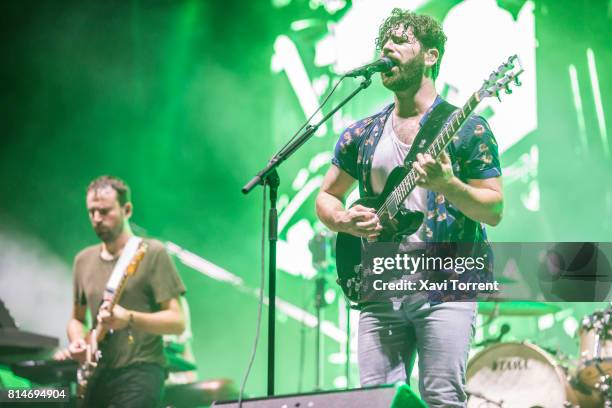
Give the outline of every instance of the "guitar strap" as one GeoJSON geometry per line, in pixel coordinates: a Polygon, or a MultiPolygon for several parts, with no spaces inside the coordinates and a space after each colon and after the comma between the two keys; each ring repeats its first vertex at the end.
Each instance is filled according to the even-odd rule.
{"type": "Polygon", "coordinates": [[[143,239],[136,236],[131,236],[124,247],[120,256],[106,285],[103,297],[103,300],[110,300],[115,293],[126,271],[128,266],[134,257],[143,239]]]}
{"type": "MultiPolygon", "coordinates": [[[[135,236],[131,236],[124,247],[117,261],[105,288],[102,303],[106,300],[110,301],[117,290],[119,285],[135,255],[143,240],[142,238],[135,236]]],[[[104,364],[104,360],[97,362],[97,368],[91,377],[87,381],[89,385],[85,388],[85,395],[77,403],[77,408],[85,408],[90,406],[92,383],[97,382],[104,364]]],[[[92,338],[97,350],[97,325],[95,322],[92,331],[92,338]]]]}
{"type": "Polygon", "coordinates": [[[443,101],[436,105],[430,113],[427,120],[416,135],[409,151],[404,160],[404,165],[408,166],[416,160],[416,156],[418,153],[422,153],[427,149],[451,116],[458,108],[455,106],[445,101],[443,101]]]}

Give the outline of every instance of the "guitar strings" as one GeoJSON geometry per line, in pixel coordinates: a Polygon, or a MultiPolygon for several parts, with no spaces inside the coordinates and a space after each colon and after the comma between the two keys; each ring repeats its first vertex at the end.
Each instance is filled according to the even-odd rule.
{"type": "MultiPolygon", "coordinates": [[[[461,108],[459,113],[451,120],[451,126],[446,126],[440,135],[434,139],[434,140],[424,153],[437,156],[453,138],[449,136],[449,129],[455,126],[458,128],[452,132],[453,137],[459,128],[467,118],[468,115],[465,110],[466,106],[469,112],[473,111],[478,102],[475,97],[476,94],[473,94],[465,105],[461,108]],[[434,146],[434,145],[438,147],[440,152],[435,153],[435,149],[431,150],[434,146]],[[445,138],[449,138],[439,146],[438,145],[439,140],[444,140],[445,138]],[[472,108],[471,103],[476,100],[476,104],[472,108]]],[[[380,218],[387,209],[391,202],[391,200],[395,200],[398,205],[406,199],[406,198],[412,191],[416,185],[417,176],[413,167],[405,177],[392,192],[376,212],[375,214],[380,218]],[[399,188],[404,190],[403,198],[399,199],[397,197],[397,192],[399,188]]]]}

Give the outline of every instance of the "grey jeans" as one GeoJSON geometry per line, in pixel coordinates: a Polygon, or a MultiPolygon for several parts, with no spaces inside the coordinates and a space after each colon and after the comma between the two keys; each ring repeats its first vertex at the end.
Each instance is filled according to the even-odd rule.
{"type": "Polygon", "coordinates": [[[381,303],[367,305],[362,310],[360,315],[358,341],[358,356],[361,386],[370,386],[409,380],[416,354],[418,352],[419,390],[422,398],[429,407],[465,407],[467,398],[464,391],[466,363],[471,339],[474,334],[477,302],[448,302],[432,306],[422,297],[415,297],[401,304],[381,303]]]}

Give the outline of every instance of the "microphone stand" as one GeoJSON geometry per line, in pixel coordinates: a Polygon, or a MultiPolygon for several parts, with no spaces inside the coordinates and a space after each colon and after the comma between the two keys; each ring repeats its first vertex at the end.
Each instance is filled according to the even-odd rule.
{"type": "Polygon", "coordinates": [[[325,291],[326,279],[324,275],[319,272],[315,280],[315,306],[317,322],[316,326],[315,351],[315,385],[314,387],[315,391],[321,391],[321,384],[322,366],[321,362],[322,358],[321,347],[321,328],[322,308],[328,305],[325,299],[325,291]]]}
{"type": "Polygon", "coordinates": [[[280,180],[276,169],[315,134],[319,127],[325,122],[343,106],[360,92],[370,86],[372,72],[368,72],[358,87],[327,114],[315,125],[309,125],[288,145],[273,156],[265,167],[256,174],[241,190],[243,194],[247,194],[258,185],[269,185],[270,192],[269,229],[268,233],[269,247],[269,291],[268,328],[267,393],[268,397],[274,395],[274,373],[275,351],[275,324],[276,280],[276,245],[278,232],[276,203],[278,188],[280,180]]]}

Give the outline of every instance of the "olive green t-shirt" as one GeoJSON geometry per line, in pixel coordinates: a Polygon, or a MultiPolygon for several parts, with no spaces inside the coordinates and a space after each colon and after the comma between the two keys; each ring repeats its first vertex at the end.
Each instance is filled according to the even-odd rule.
{"type": "MultiPolygon", "coordinates": [[[[185,288],[172,261],[161,242],[153,239],[144,239],[148,246],[146,253],[135,273],[129,278],[118,304],[129,310],[150,313],[159,311],[161,303],[180,296],[185,293],[185,288]]],[[[165,366],[166,362],[163,351],[162,336],[149,333],[132,328],[133,344],[128,342],[128,328],[109,333],[100,348],[104,365],[113,368],[123,367],[137,363],[153,363],[165,366]]],[[[103,293],[117,260],[103,260],[100,256],[102,245],[98,244],[84,249],[74,259],[74,302],[81,305],[88,305],[94,323],[103,297],[103,293]]]]}

